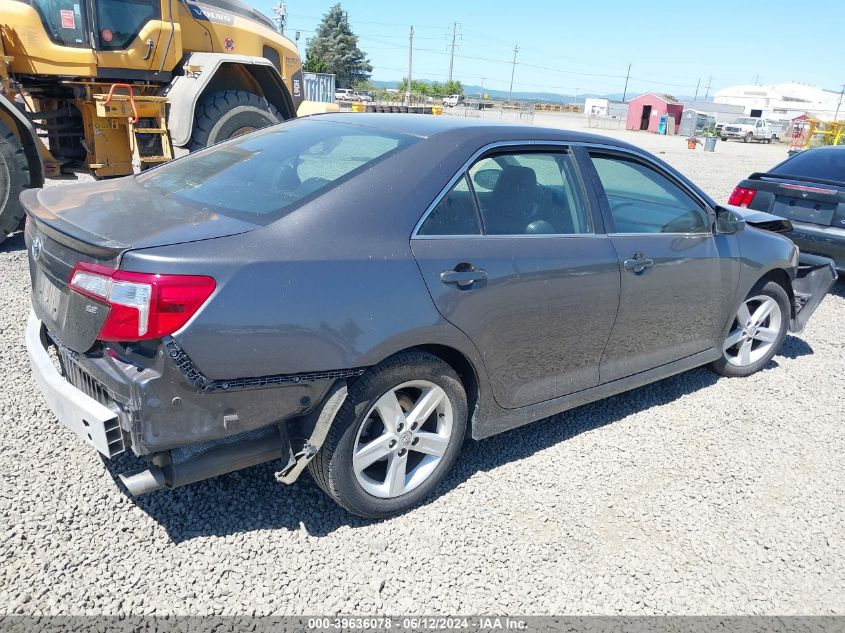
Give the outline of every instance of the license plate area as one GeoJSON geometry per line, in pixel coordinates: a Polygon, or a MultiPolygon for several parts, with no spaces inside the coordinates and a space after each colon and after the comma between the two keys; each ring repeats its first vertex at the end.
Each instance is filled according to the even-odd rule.
{"type": "Polygon", "coordinates": [[[821,203],[816,201],[799,199],[782,196],[778,196],[775,210],[775,214],[789,219],[816,224],[829,226],[832,221],[835,205],[826,203],[821,203]]]}
{"type": "Polygon", "coordinates": [[[67,291],[61,288],[39,267],[36,272],[33,288],[33,301],[38,309],[39,316],[48,323],[59,324],[63,323],[66,315],[68,298],[67,291]]]}

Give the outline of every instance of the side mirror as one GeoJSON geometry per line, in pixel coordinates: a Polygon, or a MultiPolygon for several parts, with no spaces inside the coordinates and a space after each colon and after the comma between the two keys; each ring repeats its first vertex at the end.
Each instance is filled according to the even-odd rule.
{"type": "Polygon", "coordinates": [[[720,234],[734,234],[744,229],[746,224],[745,220],[732,210],[722,207],[718,207],[716,211],[716,231],[720,234]]]}

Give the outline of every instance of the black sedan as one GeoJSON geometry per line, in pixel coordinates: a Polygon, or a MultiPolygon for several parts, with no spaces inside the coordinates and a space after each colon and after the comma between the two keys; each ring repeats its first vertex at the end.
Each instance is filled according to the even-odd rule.
{"type": "Polygon", "coordinates": [[[59,421],[108,458],[127,450],[149,460],[148,468],[122,478],[132,495],[181,485],[275,459],[278,480],[290,484],[307,467],[322,489],[351,512],[378,518],[409,509],[432,492],[458,457],[465,435],[478,439],[705,364],[724,376],[748,376],[768,364],[789,331],[800,331],[836,276],[826,259],[801,264],[798,250],[789,239],[749,224],[784,230],[790,224],[769,215],[721,207],[671,167],[633,146],[594,135],[425,115],[346,114],[302,118],[234,139],[133,177],[60,189],[28,190],[24,195],[33,309],[26,335],[34,376],[59,421]]]}
{"type": "Polygon", "coordinates": [[[793,227],[788,236],[805,252],[819,254],[833,259],[838,270],[845,273],[845,145],[814,148],[797,153],[764,173],[755,173],[738,184],[728,203],[767,212],[790,220],[793,227]]]}

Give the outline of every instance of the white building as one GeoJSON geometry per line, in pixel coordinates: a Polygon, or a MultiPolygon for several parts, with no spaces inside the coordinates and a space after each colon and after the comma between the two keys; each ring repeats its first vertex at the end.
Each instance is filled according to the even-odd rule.
{"type": "MultiPolygon", "coordinates": [[[[745,115],[782,120],[787,120],[804,113],[823,120],[830,120],[834,118],[840,99],[840,93],[805,84],[792,82],[769,85],[741,85],[723,89],[715,93],[714,99],[715,103],[743,106],[745,115]]],[[[845,103],[839,110],[839,119],[845,119],[845,103]]]]}

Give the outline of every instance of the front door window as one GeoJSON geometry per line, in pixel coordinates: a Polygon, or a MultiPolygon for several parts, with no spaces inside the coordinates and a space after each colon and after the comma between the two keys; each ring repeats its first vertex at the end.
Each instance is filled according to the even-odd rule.
{"type": "Polygon", "coordinates": [[[158,17],[160,7],[159,3],[148,0],[97,0],[97,31],[95,35],[99,50],[122,50],[128,48],[145,24],[150,20],[158,17]]]}

